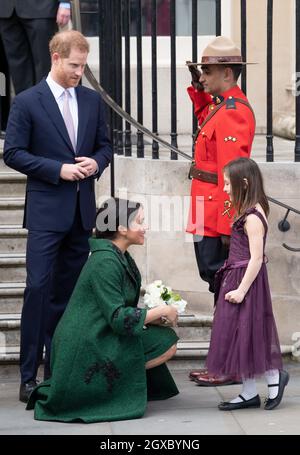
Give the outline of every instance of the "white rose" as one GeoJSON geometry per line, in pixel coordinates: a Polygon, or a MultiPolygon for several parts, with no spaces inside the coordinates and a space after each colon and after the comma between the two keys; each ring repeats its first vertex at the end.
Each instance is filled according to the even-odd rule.
{"type": "Polygon", "coordinates": [[[173,306],[177,309],[178,313],[179,314],[183,314],[185,312],[185,308],[187,304],[188,303],[184,300],[182,299],[178,301],[172,301],[171,304],[173,306]]]}

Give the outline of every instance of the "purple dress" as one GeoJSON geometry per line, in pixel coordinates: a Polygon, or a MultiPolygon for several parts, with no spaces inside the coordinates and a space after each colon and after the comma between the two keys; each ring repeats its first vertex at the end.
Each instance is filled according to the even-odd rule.
{"type": "Polygon", "coordinates": [[[213,375],[230,375],[239,377],[250,378],[272,369],[282,369],[282,363],[280,347],[276,326],[272,309],[272,304],[265,261],[246,295],[242,303],[238,304],[231,303],[225,299],[225,293],[237,289],[245,273],[250,258],[249,243],[244,227],[247,215],[254,214],[259,217],[265,227],[264,246],[268,227],[262,214],[255,207],[246,211],[244,215],[233,224],[229,256],[223,267],[216,273],[216,305],[209,351],[206,364],[209,373],[213,375]]]}

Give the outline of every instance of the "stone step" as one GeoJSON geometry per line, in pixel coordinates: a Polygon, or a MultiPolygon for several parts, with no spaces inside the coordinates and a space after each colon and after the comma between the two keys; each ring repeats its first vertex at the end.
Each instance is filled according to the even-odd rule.
{"type": "Polygon", "coordinates": [[[25,188],[26,182],[27,177],[23,174],[16,172],[11,171],[9,172],[0,172],[0,197],[6,197],[10,196],[16,198],[14,197],[19,197],[24,196],[25,192],[25,188]]]}
{"type": "Polygon", "coordinates": [[[5,225],[22,225],[23,220],[24,206],[25,199],[20,197],[21,198],[13,197],[0,197],[0,225],[4,224],[5,225]]]}
{"type": "Polygon", "coordinates": [[[22,310],[24,289],[25,289],[25,282],[14,282],[16,283],[7,282],[5,283],[0,283],[0,315],[5,314],[20,314],[22,310]]]}
{"type": "Polygon", "coordinates": [[[27,230],[22,228],[20,225],[0,225],[0,253],[24,253],[26,250],[27,230]]]}
{"type": "MultiPolygon", "coordinates": [[[[212,317],[207,316],[184,315],[179,317],[178,326],[175,330],[182,341],[184,339],[186,344],[184,347],[185,350],[194,350],[194,340],[200,339],[203,343],[208,343],[210,339],[210,334],[212,321],[212,317]]],[[[0,338],[0,345],[3,344],[7,346],[17,346],[20,342],[20,314],[16,313],[0,313],[0,333],[2,336],[2,341],[0,338]]]]}
{"type": "Polygon", "coordinates": [[[0,283],[11,282],[24,282],[26,278],[26,267],[25,269],[26,262],[25,253],[0,253],[0,283]]]}
{"type": "Polygon", "coordinates": [[[10,347],[14,347],[19,346],[20,342],[20,314],[0,314],[0,347],[5,348],[10,347]]]}
{"type": "Polygon", "coordinates": [[[205,342],[210,340],[212,323],[213,317],[211,316],[192,314],[184,314],[179,316],[178,322],[178,326],[174,329],[181,340],[182,339],[187,340],[187,341],[191,340],[200,339],[205,342]]]}
{"type": "Polygon", "coordinates": [[[10,169],[4,162],[3,157],[3,142],[4,141],[0,140],[0,172],[7,172],[11,171],[11,167],[10,169]]]}

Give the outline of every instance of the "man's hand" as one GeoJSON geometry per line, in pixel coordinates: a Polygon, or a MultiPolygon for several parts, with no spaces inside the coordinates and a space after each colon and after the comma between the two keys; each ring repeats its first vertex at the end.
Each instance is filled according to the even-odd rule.
{"type": "Polygon", "coordinates": [[[188,66],[188,68],[192,76],[192,82],[191,82],[194,88],[199,91],[203,91],[204,89],[204,88],[200,81],[201,73],[201,72],[197,67],[196,65],[190,65],[191,63],[190,61],[186,61],[186,63],[188,66]]]}
{"type": "Polygon", "coordinates": [[[63,26],[67,25],[69,21],[71,16],[71,12],[70,8],[67,8],[59,7],[57,13],[56,21],[59,26],[63,26]]]}
{"type": "Polygon", "coordinates": [[[71,181],[75,181],[82,180],[88,177],[88,172],[85,168],[80,165],[76,164],[63,164],[61,169],[60,176],[63,180],[71,181]]]}
{"type": "Polygon", "coordinates": [[[97,162],[93,159],[88,157],[76,157],[75,160],[79,163],[81,168],[84,168],[87,172],[88,173],[87,176],[91,176],[95,174],[98,170],[98,166],[97,162]]]}

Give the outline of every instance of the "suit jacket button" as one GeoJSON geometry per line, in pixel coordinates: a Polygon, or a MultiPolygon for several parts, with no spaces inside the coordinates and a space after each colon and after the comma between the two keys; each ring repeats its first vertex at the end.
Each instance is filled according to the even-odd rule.
{"type": "Polygon", "coordinates": [[[212,196],[211,195],[207,198],[210,200],[212,200],[212,196]]]}

